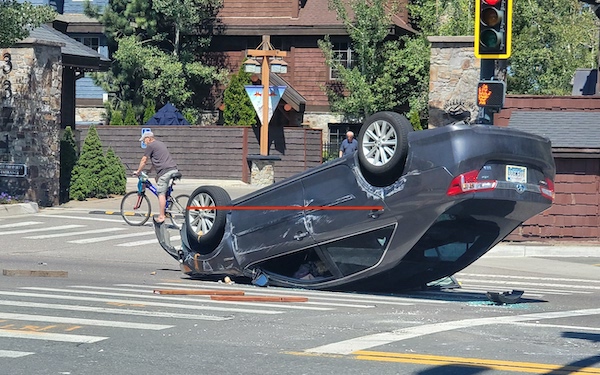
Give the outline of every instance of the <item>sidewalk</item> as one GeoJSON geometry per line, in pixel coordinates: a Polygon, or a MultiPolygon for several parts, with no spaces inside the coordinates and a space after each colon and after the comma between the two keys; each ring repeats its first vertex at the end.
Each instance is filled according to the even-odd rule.
{"type": "MultiPolygon", "coordinates": [[[[84,211],[96,211],[119,212],[122,195],[105,198],[92,198],[82,201],[73,200],[55,207],[47,208],[39,208],[36,203],[25,203],[5,205],[0,205],[0,218],[22,215],[34,214],[44,210],[77,209],[84,211]]],[[[190,195],[197,187],[209,185],[221,187],[228,191],[232,199],[248,194],[259,189],[260,187],[250,185],[238,180],[184,179],[176,183],[174,190],[174,195],[186,194],[190,195]]],[[[137,190],[138,178],[127,178],[126,192],[137,190]]],[[[158,208],[158,199],[151,193],[148,194],[153,208],[158,208]]]]}

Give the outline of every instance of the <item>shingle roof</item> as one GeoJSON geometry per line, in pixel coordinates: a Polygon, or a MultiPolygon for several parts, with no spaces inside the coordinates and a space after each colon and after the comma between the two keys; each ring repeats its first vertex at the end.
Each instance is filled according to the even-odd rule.
{"type": "Polygon", "coordinates": [[[96,24],[100,22],[98,20],[87,16],[88,15],[77,13],[66,13],[64,14],[58,14],[55,19],[59,21],[70,23],[83,23],[96,24]]]}
{"type": "Polygon", "coordinates": [[[512,111],[508,127],[547,137],[551,140],[553,148],[600,148],[600,112],[570,112],[548,111],[512,111]]]}
{"type": "Polygon", "coordinates": [[[100,54],[96,51],[73,39],[48,25],[43,25],[32,30],[27,38],[18,43],[25,43],[46,42],[57,43],[61,46],[61,50],[63,57],[63,65],[76,67],[88,70],[107,70],[110,64],[110,60],[100,54]]]}
{"type": "Polygon", "coordinates": [[[282,96],[282,99],[287,103],[291,105],[297,112],[304,113],[306,103],[306,99],[300,94],[286,81],[282,78],[276,74],[271,72],[270,75],[270,83],[276,86],[285,86],[287,87],[282,96]]]}
{"type": "MultiPolygon", "coordinates": [[[[246,27],[273,26],[310,29],[312,28],[327,27],[345,29],[342,21],[338,19],[336,11],[329,9],[328,0],[307,0],[299,10],[298,17],[286,16],[274,16],[266,14],[263,16],[249,16],[245,14],[243,7],[231,7],[235,9],[239,9],[239,13],[233,16],[230,13],[226,15],[219,15],[219,19],[228,27],[246,27]]],[[[416,32],[413,28],[404,21],[401,17],[393,16],[391,21],[397,26],[412,33],[416,32]]],[[[242,1],[229,1],[236,5],[242,1]]],[[[225,3],[225,8],[229,4],[225,3]]],[[[282,31],[286,31],[283,27],[282,31]]]]}

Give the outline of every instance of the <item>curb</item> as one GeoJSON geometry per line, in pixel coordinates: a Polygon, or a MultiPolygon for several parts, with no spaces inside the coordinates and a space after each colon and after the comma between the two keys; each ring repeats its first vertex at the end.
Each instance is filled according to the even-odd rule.
{"type": "Polygon", "coordinates": [[[483,256],[488,257],[600,257],[600,245],[596,244],[592,245],[560,244],[511,244],[499,243],[483,256]]]}
{"type": "Polygon", "coordinates": [[[30,214],[34,214],[39,212],[39,207],[37,203],[33,202],[27,202],[29,203],[5,204],[0,205],[0,216],[13,216],[30,214]]]}

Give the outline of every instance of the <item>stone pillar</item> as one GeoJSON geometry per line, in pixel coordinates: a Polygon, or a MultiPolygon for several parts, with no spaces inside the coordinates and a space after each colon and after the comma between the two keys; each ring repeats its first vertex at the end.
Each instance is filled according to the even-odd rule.
{"type": "Polygon", "coordinates": [[[0,50],[0,55],[11,54],[12,70],[2,76],[2,81],[10,81],[12,92],[12,97],[3,96],[0,104],[2,112],[0,119],[0,135],[5,151],[2,158],[3,163],[26,166],[27,174],[22,177],[0,176],[0,191],[34,202],[41,206],[50,206],[58,204],[60,165],[60,120],[62,71],[61,58],[61,43],[28,39],[12,47],[0,50]]]}
{"type": "Polygon", "coordinates": [[[429,98],[429,127],[434,128],[465,119],[472,121],[476,119],[478,111],[476,104],[476,97],[477,85],[480,75],[480,60],[474,56],[474,36],[433,36],[428,38],[431,44],[429,98]]]}
{"type": "Polygon", "coordinates": [[[248,155],[247,159],[250,167],[250,184],[254,186],[258,186],[262,187],[271,185],[275,182],[274,173],[274,168],[275,162],[282,159],[278,156],[249,155],[248,155]]]}

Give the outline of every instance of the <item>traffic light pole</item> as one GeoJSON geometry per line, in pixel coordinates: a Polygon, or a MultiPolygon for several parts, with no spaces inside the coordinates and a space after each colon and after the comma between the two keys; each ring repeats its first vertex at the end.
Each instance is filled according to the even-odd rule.
{"type": "MultiPolygon", "coordinates": [[[[494,79],[495,75],[495,59],[480,59],[480,81],[490,80],[494,79]]],[[[493,125],[493,119],[494,109],[487,107],[480,107],[479,112],[477,118],[477,123],[480,124],[493,125]]]]}

